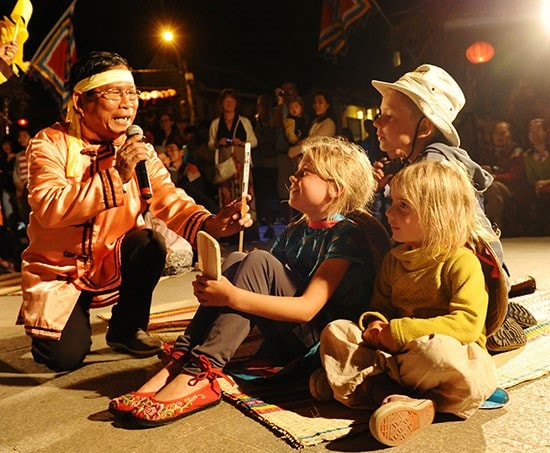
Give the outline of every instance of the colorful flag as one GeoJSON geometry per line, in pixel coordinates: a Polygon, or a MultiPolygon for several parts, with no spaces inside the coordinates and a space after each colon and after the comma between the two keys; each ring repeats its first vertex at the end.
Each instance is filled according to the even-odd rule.
{"type": "Polygon", "coordinates": [[[68,81],[72,64],[76,61],[76,48],[74,36],[73,21],[72,22],[76,0],[74,0],[67,9],[46,37],[31,59],[31,68],[43,78],[46,82],[50,84],[55,91],[61,98],[63,109],[68,101],[70,94],[66,88],[66,82],[68,81]]]}
{"type": "Polygon", "coordinates": [[[355,23],[368,12],[371,7],[369,0],[323,0],[322,4],[320,33],[319,42],[319,49],[320,53],[328,57],[333,58],[342,53],[346,48],[347,40],[350,28],[355,23]]]}
{"type": "MultiPolygon", "coordinates": [[[[27,27],[33,11],[33,8],[30,0],[18,0],[11,13],[10,18],[4,17],[4,21],[0,21],[0,41],[2,45],[11,42],[17,42],[18,46],[18,50],[12,62],[13,72],[18,75],[20,69],[24,72],[28,70],[29,63],[23,61],[23,46],[29,35],[27,27]]],[[[6,81],[5,77],[0,74],[0,84],[6,81]]]]}

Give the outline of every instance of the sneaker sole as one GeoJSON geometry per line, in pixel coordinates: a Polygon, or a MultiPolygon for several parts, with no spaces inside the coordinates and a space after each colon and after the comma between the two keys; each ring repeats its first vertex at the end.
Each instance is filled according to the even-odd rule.
{"type": "Polygon", "coordinates": [[[434,403],[430,400],[415,400],[411,401],[397,401],[384,404],[377,409],[370,419],[369,426],[372,435],[381,443],[388,446],[397,446],[419,432],[421,430],[432,424],[435,414],[434,403]]]}
{"type": "Polygon", "coordinates": [[[508,307],[508,315],[516,321],[523,329],[531,327],[537,324],[537,321],[531,313],[525,307],[518,303],[514,302],[509,302],[508,307]]]}
{"type": "Polygon", "coordinates": [[[505,320],[501,327],[492,335],[487,340],[486,347],[491,352],[503,352],[520,348],[526,344],[527,339],[523,330],[516,320],[509,316],[505,320]]]}

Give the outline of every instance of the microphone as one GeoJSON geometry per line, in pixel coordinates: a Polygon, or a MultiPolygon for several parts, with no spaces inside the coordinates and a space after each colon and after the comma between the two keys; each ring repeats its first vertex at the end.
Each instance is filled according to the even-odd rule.
{"type": "MultiPolygon", "coordinates": [[[[152,198],[152,191],[146,167],[146,162],[143,160],[138,162],[135,168],[136,173],[141,196],[143,200],[148,200],[152,198]]],[[[138,135],[144,135],[142,128],[138,125],[132,124],[127,128],[126,133],[128,138],[138,135]]]]}

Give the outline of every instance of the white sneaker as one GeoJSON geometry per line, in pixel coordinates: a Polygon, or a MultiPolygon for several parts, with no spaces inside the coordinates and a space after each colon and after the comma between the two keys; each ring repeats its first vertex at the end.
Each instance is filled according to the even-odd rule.
{"type": "Polygon", "coordinates": [[[432,423],[435,415],[435,407],[433,401],[426,399],[414,399],[404,395],[391,395],[386,398],[383,403],[373,414],[370,419],[369,424],[371,434],[381,443],[388,446],[397,446],[428,426],[432,423]]]}

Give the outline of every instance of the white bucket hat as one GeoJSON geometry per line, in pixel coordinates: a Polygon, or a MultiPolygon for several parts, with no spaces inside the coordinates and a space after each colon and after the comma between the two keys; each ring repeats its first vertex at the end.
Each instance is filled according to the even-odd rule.
{"type": "Polygon", "coordinates": [[[453,146],[460,146],[460,138],[457,131],[452,123],[465,103],[464,93],[454,79],[443,69],[434,65],[424,64],[413,71],[405,74],[394,83],[373,80],[372,84],[383,96],[388,89],[392,89],[402,93],[411,99],[419,109],[435,126],[453,146]]]}

